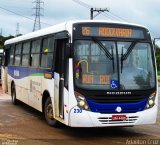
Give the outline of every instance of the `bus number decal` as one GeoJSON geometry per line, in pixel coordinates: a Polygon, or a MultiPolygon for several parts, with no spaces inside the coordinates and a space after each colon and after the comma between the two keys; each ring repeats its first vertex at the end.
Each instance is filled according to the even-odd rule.
{"type": "Polygon", "coordinates": [[[82,109],[74,109],[74,113],[82,113],[82,109]]]}

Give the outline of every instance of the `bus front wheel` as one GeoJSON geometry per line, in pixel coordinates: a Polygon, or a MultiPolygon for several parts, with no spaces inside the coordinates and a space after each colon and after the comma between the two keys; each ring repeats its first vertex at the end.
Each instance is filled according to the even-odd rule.
{"type": "Polygon", "coordinates": [[[53,109],[51,99],[52,98],[48,97],[45,102],[44,111],[44,113],[45,119],[50,126],[58,127],[58,121],[53,118],[53,109]]]}
{"type": "Polygon", "coordinates": [[[11,93],[12,100],[12,102],[15,106],[17,104],[16,93],[15,85],[13,83],[11,93]]]}

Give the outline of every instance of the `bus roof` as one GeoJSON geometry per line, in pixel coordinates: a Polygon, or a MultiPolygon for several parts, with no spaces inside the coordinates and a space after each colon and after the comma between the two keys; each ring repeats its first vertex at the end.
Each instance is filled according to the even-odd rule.
{"type": "Polygon", "coordinates": [[[73,24],[78,23],[101,23],[116,24],[120,24],[130,26],[134,26],[141,27],[147,29],[146,27],[141,25],[130,23],[117,21],[101,20],[78,20],[74,21],[68,21],[55,25],[51,26],[47,28],[42,29],[37,31],[26,34],[15,38],[10,39],[6,41],[5,40],[5,45],[13,44],[14,43],[23,41],[35,38],[42,36],[48,35],[51,34],[60,32],[64,31],[68,31],[71,36],[72,36],[72,28],[73,24]]]}

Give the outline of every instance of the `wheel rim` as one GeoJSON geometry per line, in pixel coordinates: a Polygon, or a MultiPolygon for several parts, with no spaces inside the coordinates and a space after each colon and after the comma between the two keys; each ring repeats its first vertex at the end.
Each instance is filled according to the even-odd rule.
{"type": "Polygon", "coordinates": [[[53,120],[53,108],[51,103],[50,103],[47,105],[46,112],[47,110],[46,114],[47,112],[47,117],[52,120],[53,120]]]}

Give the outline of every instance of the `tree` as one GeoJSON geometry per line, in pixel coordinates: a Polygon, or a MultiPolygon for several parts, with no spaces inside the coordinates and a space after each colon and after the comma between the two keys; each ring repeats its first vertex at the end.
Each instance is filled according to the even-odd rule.
{"type": "Polygon", "coordinates": [[[160,71],[160,48],[157,44],[156,47],[156,55],[157,67],[158,71],[160,71]]]}
{"type": "Polygon", "coordinates": [[[0,49],[3,49],[4,45],[4,42],[9,39],[14,38],[14,36],[10,36],[12,35],[5,37],[0,35],[0,49]]]}

